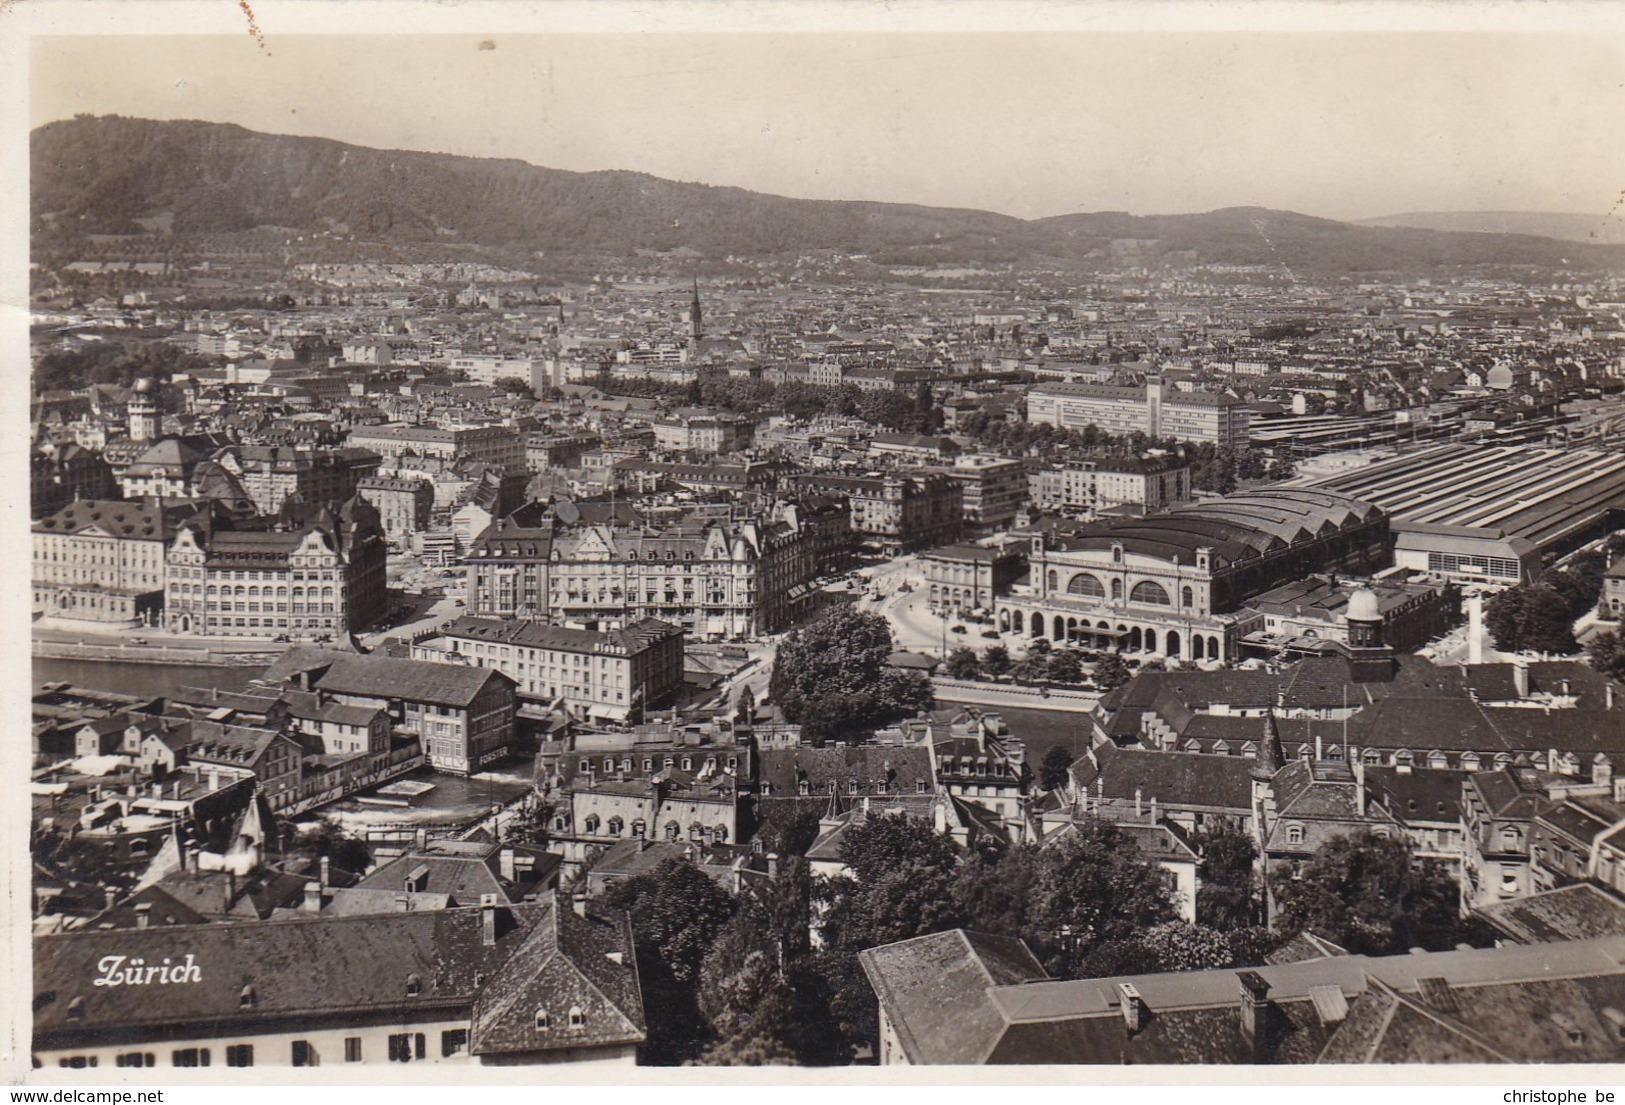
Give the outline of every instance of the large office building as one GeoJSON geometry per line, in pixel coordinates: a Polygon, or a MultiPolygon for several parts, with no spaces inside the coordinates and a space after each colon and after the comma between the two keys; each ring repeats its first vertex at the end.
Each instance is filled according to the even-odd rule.
{"type": "Polygon", "coordinates": [[[1536,577],[1547,560],[1607,531],[1625,518],[1625,454],[1597,450],[1449,444],[1426,449],[1315,482],[1312,486],[1374,503],[1391,517],[1395,565],[1463,581],[1515,584],[1536,577]]]}
{"type": "Polygon", "coordinates": [[[322,505],[300,522],[286,516],[284,524],[267,531],[217,529],[198,519],[180,525],[166,555],[164,624],[171,632],[216,637],[279,637],[308,641],[363,628],[381,616],[386,605],[385,542],[377,511],[357,495],[334,510],[322,505]]]}
{"type": "Polygon", "coordinates": [[[1060,429],[1081,430],[1090,425],[1108,433],[1121,436],[1137,432],[1156,438],[1171,438],[1179,441],[1210,442],[1224,448],[1244,448],[1250,441],[1250,410],[1243,401],[1230,394],[1168,389],[1160,377],[1152,375],[1143,386],[1096,383],[1055,383],[1036,385],[1027,395],[1027,421],[1032,424],[1048,424],[1060,429]]]}
{"type": "Polygon", "coordinates": [[[1344,496],[1317,490],[1265,489],[1187,505],[1146,518],[1119,518],[1031,536],[1029,584],[997,600],[997,621],[1002,630],[1188,660],[1224,660],[1234,654],[1235,611],[1252,596],[1315,571],[1364,574],[1387,564],[1389,521],[1378,507],[1344,496]]]}
{"type": "Polygon", "coordinates": [[[32,536],[33,601],[35,609],[48,616],[87,621],[132,624],[157,621],[163,609],[167,550],[180,522],[195,511],[193,507],[167,508],[151,503],[81,499],[34,524],[32,536]]]}
{"type": "Polygon", "coordinates": [[[436,636],[413,645],[412,658],[493,668],[513,678],[521,695],[561,707],[574,717],[601,722],[618,722],[641,716],[645,709],[671,699],[683,683],[683,630],[678,626],[646,618],[619,630],[593,631],[534,622],[463,617],[447,624],[436,636]]]}
{"type": "Polygon", "coordinates": [[[740,638],[774,631],[785,624],[791,614],[792,590],[811,579],[815,568],[811,538],[791,511],[776,516],[710,517],[698,513],[673,523],[653,523],[640,518],[624,504],[561,501],[556,504],[534,503],[493,524],[477,537],[467,555],[467,609],[470,616],[595,624],[600,628],[618,628],[649,617],[681,626],[690,637],[706,639],[740,638]]]}
{"type": "Polygon", "coordinates": [[[508,757],[512,752],[516,711],[515,680],[494,669],[310,648],[293,648],[276,660],[259,681],[280,691],[291,690],[315,693],[322,702],[367,709],[385,708],[394,723],[397,735],[416,736],[432,769],[467,776],[508,757]]]}
{"type": "Polygon", "coordinates": [[[516,431],[507,426],[490,426],[446,428],[390,424],[360,427],[351,430],[347,439],[350,446],[370,450],[391,461],[398,461],[402,456],[433,457],[445,461],[473,460],[500,467],[525,465],[525,446],[516,431]]]}
{"type": "Polygon", "coordinates": [[[962,513],[965,524],[976,532],[987,533],[1008,527],[1026,502],[1029,488],[1025,461],[1021,459],[983,454],[957,456],[946,472],[961,484],[962,513]]]}
{"type": "Polygon", "coordinates": [[[341,502],[351,497],[363,479],[376,473],[381,463],[379,455],[368,450],[353,448],[312,450],[281,446],[245,445],[223,450],[216,459],[233,475],[261,515],[277,514],[290,496],[297,495],[308,503],[341,502]]]}
{"type": "Polygon", "coordinates": [[[1158,451],[1139,456],[1115,456],[1069,461],[1029,473],[1029,492],[1035,509],[1090,520],[1102,513],[1151,513],[1188,501],[1191,496],[1190,464],[1176,453],[1158,451]]]}
{"type": "Polygon", "coordinates": [[[833,472],[802,473],[794,479],[801,492],[842,498],[849,504],[851,528],[862,544],[887,557],[957,541],[963,532],[963,483],[941,470],[924,469],[906,472],[856,474],[833,472]]]}

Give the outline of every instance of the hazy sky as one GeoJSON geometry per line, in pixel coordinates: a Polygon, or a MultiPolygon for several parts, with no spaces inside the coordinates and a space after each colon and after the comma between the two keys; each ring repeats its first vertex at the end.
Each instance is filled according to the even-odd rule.
{"type": "Polygon", "coordinates": [[[1625,190],[1625,46],[1618,35],[1109,33],[1009,34],[601,34],[354,37],[282,34],[267,26],[264,47],[250,36],[36,37],[31,51],[30,110],[33,125],[83,112],[229,121],[257,130],[329,137],[363,145],[514,158],[566,170],[631,169],[666,177],[811,198],[857,198],[983,208],[1028,217],[1095,209],[1165,214],[1253,204],[1346,219],[1422,210],[1535,210],[1606,214],[1625,190]]]}

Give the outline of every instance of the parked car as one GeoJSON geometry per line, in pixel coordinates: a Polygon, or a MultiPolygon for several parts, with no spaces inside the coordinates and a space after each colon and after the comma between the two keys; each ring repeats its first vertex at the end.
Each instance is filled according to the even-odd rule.
{"type": "Polygon", "coordinates": [[[991,639],[995,640],[999,639],[1000,635],[998,631],[994,629],[986,629],[981,632],[980,636],[987,639],[991,639]]]}
{"type": "Polygon", "coordinates": [[[967,633],[966,627],[962,625],[955,625],[951,627],[950,631],[955,634],[963,635],[967,633]]]}

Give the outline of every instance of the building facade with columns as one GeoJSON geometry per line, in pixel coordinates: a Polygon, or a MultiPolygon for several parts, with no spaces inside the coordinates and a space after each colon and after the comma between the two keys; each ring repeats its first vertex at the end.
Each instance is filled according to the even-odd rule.
{"type": "Polygon", "coordinates": [[[1340,495],[1297,489],[1264,489],[1188,505],[1152,517],[1116,519],[1031,537],[1029,583],[998,599],[996,617],[1000,630],[1179,660],[1220,661],[1232,656],[1238,608],[1250,598],[1280,584],[1319,571],[1365,573],[1384,566],[1388,557],[1388,518],[1374,506],[1340,495]]]}

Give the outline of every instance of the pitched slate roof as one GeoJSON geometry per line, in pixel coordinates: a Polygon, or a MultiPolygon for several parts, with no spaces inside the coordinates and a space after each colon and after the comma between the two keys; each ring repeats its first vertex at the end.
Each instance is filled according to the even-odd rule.
{"type": "Polygon", "coordinates": [[[473,1003],[470,1050],[477,1055],[547,1051],[590,1046],[636,1045],[647,1037],[629,917],[624,914],[589,906],[583,918],[556,898],[545,909],[534,938],[527,940],[473,1003]],[[538,1029],[538,1012],[546,1011],[546,1029],[538,1029]]]}
{"type": "Polygon", "coordinates": [[[971,1064],[986,1061],[987,1048],[977,1048],[980,1041],[995,1040],[1003,1021],[991,997],[991,987],[1046,979],[1047,975],[1021,940],[958,929],[859,952],[859,962],[890,1017],[904,1052],[912,1064],[971,1064]]]}
{"type": "MultiPolygon", "coordinates": [[[[1137,790],[1145,801],[1153,799],[1166,806],[1250,810],[1252,798],[1251,761],[1245,758],[1181,752],[1161,752],[1101,745],[1073,764],[1071,774],[1077,788],[1109,798],[1132,799],[1137,790]]],[[[1246,719],[1252,737],[1257,735],[1257,719],[1246,719]]]]}
{"type": "Polygon", "coordinates": [[[862,964],[908,1057],[915,1063],[1210,1063],[1378,1061],[1620,1061],[1625,1045],[1605,1010],[1625,1008],[1625,938],[1378,957],[1334,956],[1251,969],[1267,987],[1268,1012],[1261,1049],[1241,1030],[1238,971],[1214,970],[1084,980],[989,984],[978,971],[961,966],[946,933],[861,952],[862,964]],[[1133,988],[1143,1006],[1140,1028],[1130,1033],[1123,1012],[1124,982],[1133,988]]]}
{"type": "Polygon", "coordinates": [[[857,780],[860,794],[878,793],[878,783],[889,780],[888,793],[915,793],[917,780],[924,780],[930,789],[936,789],[930,751],[925,747],[897,745],[833,745],[822,748],[803,747],[763,749],[759,761],[759,780],[772,786],[772,798],[792,797],[798,794],[799,782],[805,778],[813,795],[827,792],[829,784],[834,783],[838,794],[848,795],[850,781],[857,780]]]}
{"type": "Polygon", "coordinates": [[[245,1020],[307,1019],[327,1015],[364,1015],[469,1004],[476,994],[476,976],[491,978],[535,930],[550,906],[521,905],[508,910],[499,921],[495,945],[483,945],[480,908],[346,917],[316,917],[227,925],[167,926],[133,930],[82,930],[34,939],[35,1039],[121,1031],[135,1035],[166,1032],[173,1026],[227,1025],[245,1020]],[[106,956],[138,957],[150,965],[185,963],[191,955],[199,981],[167,985],[94,986],[106,956]],[[416,975],[422,992],[409,997],[407,980],[416,975]],[[78,1017],[68,1012],[78,998],[78,1017]]]}
{"type": "Polygon", "coordinates": [[[1581,939],[1603,936],[1625,936],[1625,903],[1591,883],[1580,883],[1532,895],[1479,907],[1477,912],[1499,929],[1515,939],[1526,943],[1581,939]]]}
{"type": "Polygon", "coordinates": [[[315,676],[314,685],[327,692],[462,707],[468,706],[494,679],[514,686],[513,681],[502,673],[481,667],[354,654],[299,646],[283,653],[260,678],[261,683],[279,684],[304,672],[325,669],[315,676]]]}

